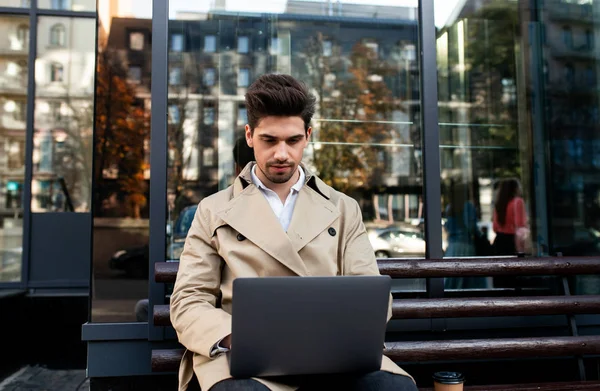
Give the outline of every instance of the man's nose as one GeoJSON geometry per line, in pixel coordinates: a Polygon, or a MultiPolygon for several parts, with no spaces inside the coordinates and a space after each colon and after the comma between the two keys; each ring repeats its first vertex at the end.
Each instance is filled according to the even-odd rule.
{"type": "Polygon", "coordinates": [[[288,156],[287,146],[285,142],[279,142],[277,146],[275,152],[275,156],[273,157],[277,160],[282,161],[287,160],[288,156]]]}

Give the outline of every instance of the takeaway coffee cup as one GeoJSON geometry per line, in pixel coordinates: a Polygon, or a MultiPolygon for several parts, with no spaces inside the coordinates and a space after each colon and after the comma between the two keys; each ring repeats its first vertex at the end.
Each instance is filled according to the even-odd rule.
{"type": "Polygon", "coordinates": [[[434,386],[434,391],[463,391],[464,376],[458,372],[437,372],[433,374],[434,386]]]}

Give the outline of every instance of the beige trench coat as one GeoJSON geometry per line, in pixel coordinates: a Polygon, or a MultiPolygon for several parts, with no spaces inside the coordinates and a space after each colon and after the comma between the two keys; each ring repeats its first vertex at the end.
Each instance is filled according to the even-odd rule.
{"type": "MultiPolygon", "coordinates": [[[[357,202],[328,186],[306,169],[306,184],[299,192],[291,222],[286,234],[267,201],[251,180],[251,162],[230,187],[201,201],[188,234],[180,260],[178,275],[171,298],[171,320],[180,341],[187,349],[180,366],[179,375],[179,390],[185,391],[195,372],[203,391],[209,390],[215,383],[231,377],[226,355],[209,358],[210,349],[219,341],[231,333],[232,281],[238,277],[294,276],[379,275],[373,250],[368,239],[357,202]],[[338,234],[332,237],[327,231],[332,226],[338,234]],[[221,293],[221,308],[214,308],[221,293]]],[[[256,379],[274,391],[295,390],[295,386],[262,379],[256,379]]],[[[384,356],[381,370],[408,376],[408,374],[384,356]]]]}

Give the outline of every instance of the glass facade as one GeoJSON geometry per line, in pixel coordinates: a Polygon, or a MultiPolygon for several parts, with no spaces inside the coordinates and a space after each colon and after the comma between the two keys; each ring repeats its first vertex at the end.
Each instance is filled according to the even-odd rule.
{"type": "MultiPolygon", "coordinates": [[[[99,19],[97,66],[96,80],[95,145],[93,249],[93,283],[95,290],[91,302],[91,321],[100,323],[148,321],[147,307],[149,264],[149,239],[150,119],[150,87],[152,55],[152,18],[129,18],[131,3],[100,1],[98,5],[99,19]]],[[[136,11],[151,14],[151,3],[145,2],[146,6],[136,11]]]]}
{"type": "Polygon", "coordinates": [[[95,55],[95,43],[93,39],[96,30],[94,21],[90,19],[47,17],[39,17],[38,22],[38,43],[36,62],[36,83],[34,147],[32,161],[33,172],[31,208],[32,212],[89,212],[91,205],[93,148],[93,110],[95,55]]]}
{"type": "MultiPolygon", "coordinates": [[[[169,288],[148,279],[156,262],[178,261],[198,201],[231,185],[243,160],[233,152],[248,119],[243,97],[250,84],[263,73],[288,73],[305,82],[318,101],[304,163],[327,183],[358,201],[377,258],[460,258],[502,256],[600,256],[600,158],[598,60],[597,0],[493,0],[311,1],[297,0],[244,3],[224,0],[208,2],[112,0],[0,0],[0,148],[0,288],[29,288],[32,270],[42,264],[54,265],[38,247],[35,263],[31,251],[52,228],[72,217],[92,231],[90,257],[76,261],[92,264],[90,291],[91,324],[140,331],[144,342],[170,340],[172,331],[152,324],[152,305],[168,303],[169,288]],[[429,19],[418,12],[433,5],[436,23],[421,24],[429,19]],[[164,140],[164,150],[150,154],[156,140],[164,140]],[[168,10],[153,17],[153,6],[168,10]],[[428,49],[435,49],[435,59],[423,55],[428,49]],[[425,86],[434,81],[438,96],[425,86]]],[[[554,294],[562,282],[554,278],[482,278],[394,280],[394,295],[401,297],[495,295],[554,294]]],[[[599,294],[599,276],[569,277],[574,294],[599,294]]],[[[484,319],[452,325],[484,334],[493,325],[484,319]]],[[[71,280],[55,282],[52,289],[70,289],[71,280]]],[[[419,333],[422,324],[406,322],[401,326],[419,333]]],[[[84,275],[78,283],[86,290],[89,276],[84,275]]],[[[503,319],[508,329],[519,321],[503,319]]],[[[599,324],[592,315],[585,324],[599,324]]],[[[438,322],[423,327],[437,330],[438,322]]]]}
{"type": "Polygon", "coordinates": [[[95,19],[93,13],[81,14],[72,11],[94,11],[96,1],[90,1],[83,8],[69,2],[51,2],[58,7],[43,11],[44,1],[37,2],[38,8],[20,10],[16,8],[32,7],[29,0],[20,1],[0,0],[0,7],[6,7],[0,15],[3,37],[0,44],[0,272],[0,285],[27,286],[27,278],[40,279],[40,275],[27,272],[35,253],[44,254],[37,251],[32,252],[32,230],[53,225],[52,220],[38,219],[30,213],[43,212],[74,212],[89,213],[91,204],[93,149],[93,112],[95,69],[95,19]]]}
{"type": "Polygon", "coordinates": [[[25,156],[28,82],[29,30],[29,18],[24,16],[1,15],[0,24],[4,38],[0,40],[0,98],[0,236],[0,282],[13,281],[19,281],[21,276],[22,247],[23,239],[23,187],[25,179],[25,156]]]}
{"type": "MultiPolygon", "coordinates": [[[[425,257],[423,219],[420,100],[418,50],[417,1],[400,6],[345,4],[333,5],[318,1],[288,1],[275,11],[260,3],[249,8],[257,14],[239,14],[243,9],[232,9],[218,4],[203,10],[173,2],[169,12],[169,99],[167,200],[169,232],[166,259],[177,260],[197,204],[203,198],[230,185],[236,175],[236,157],[233,153],[234,144],[243,137],[246,122],[244,100],[246,89],[259,75],[272,72],[287,73],[305,82],[317,99],[317,111],[312,121],[313,133],[304,157],[305,164],[328,184],[356,199],[361,206],[365,223],[377,257],[425,257]]],[[[424,281],[403,281],[402,288],[425,289],[424,281]]]]}
{"type": "MultiPolygon", "coordinates": [[[[520,251],[530,256],[555,255],[588,256],[600,253],[600,233],[598,229],[598,134],[597,124],[598,106],[594,11],[594,2],[550,0],[531,8],[526,2],[506,1],[469,1],[454,8],[448,2],[436,1],[437,54],[442,204],[444,213],[447,257],[486,256],[491,249],[479,245],[483,237],[493,244],[491,255],[514,255],[520,251]],[[518,240],[522,232],[525,241],[518,240]]],[[[452,288],[476,288],[503,287],[502,281],[467,281],[446,285],[452,288]]],[[[581,276],[574,287],[578,293],[597,293],[597,278],[581,276]]]]}

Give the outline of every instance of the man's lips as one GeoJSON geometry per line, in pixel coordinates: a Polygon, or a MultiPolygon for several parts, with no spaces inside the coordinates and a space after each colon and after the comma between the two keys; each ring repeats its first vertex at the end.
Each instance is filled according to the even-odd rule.
{"type": "Polygon", "coordinates": [[[272,168],[274,170],[279,172],[287,170],[291,168],[293,166],[289,165],[271,165],[270,168],[272,168]]]}

